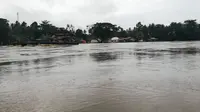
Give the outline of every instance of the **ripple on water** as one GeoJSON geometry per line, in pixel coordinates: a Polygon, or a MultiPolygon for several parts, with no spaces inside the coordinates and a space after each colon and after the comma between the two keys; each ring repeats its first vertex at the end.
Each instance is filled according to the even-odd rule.
{"type": "Polygon", "coordinates": [[[141,43],[101,44],[88,44],[66,47],[62,46],[46,47],[0,47],[0,111],[11,112],[15,111],[24,112],[95,112],[120,112],[125,111],[130,112],[134,111],[139,112],[198,112],[200,109],[200,80],[199,70],[200,64],[199,50],[200,46],[199,42],[163,42],[165,43],[158,42],[156,43],[141,43]]]}

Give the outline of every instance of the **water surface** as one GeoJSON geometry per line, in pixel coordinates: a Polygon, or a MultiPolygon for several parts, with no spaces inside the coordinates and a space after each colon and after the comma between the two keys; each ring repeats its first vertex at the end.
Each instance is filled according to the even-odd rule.
{"type": "Polygon", "coordinates": [[[0,112],[200,112],[200,42],[158,42],[156,43],[135,43],[113,44],[86,44],[75,46],[56,46],[44,47],[40,46],[34,47],[0,47],[0,112]]]}

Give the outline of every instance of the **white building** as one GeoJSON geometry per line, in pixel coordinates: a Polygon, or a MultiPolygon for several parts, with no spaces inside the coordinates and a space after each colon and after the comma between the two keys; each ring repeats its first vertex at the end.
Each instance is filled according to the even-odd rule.
{"type": "Polygon", "coordinates": [[[91,43],[98,43],[98,41],[94,39],[93,40],[92,38],[91,43]]]}
{"type": "Polygon", "coordinates": [[[111,37],[111,42],[115,43],[118,42],[119,42],[119,38],[117,37],[113,37],[112,39],[111,37]]]}

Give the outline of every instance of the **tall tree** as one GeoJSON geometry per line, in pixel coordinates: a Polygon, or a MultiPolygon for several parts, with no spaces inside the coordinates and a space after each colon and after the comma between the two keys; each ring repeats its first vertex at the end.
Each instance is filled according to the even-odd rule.
{"type": "Polygon", "coordinates": [[[75,35],[76,31],[75,32],[75,27],[71,24],[67,24],[66,29],[68,33],[68,35],[73,36],[75,35]]]}
{"type": "Polygon", "coordinates": [[[134,29],[136,32],[136,39],[137,41],[142,40],[144,40],[144,34],[142,30],[143,28],[143,26],[141,22],[138,22],[136,25],[135,29],[134,29]]]}
{"type": "Polygon", "coordinates": [[[46,20],[45,20],[41,22],[40,27],[41,25],[41,30],[44,35],[48,35],[50,33],[50,29],[52,25],[51,23],[50,25],[50,22],[46,20]]]}
{"type": "Polygon", "coordinates": [[[84,40],[88,42],[89,40],[87,37],[86,31],[84,29],[84,31],[80,29],[77,29],[75,34],[78,39],[81,40],[83,39],[84,40]]]}
{"type": "Polygon", "coordinates": [[[0,44],[9,44],[9,39],[10,41],[9,36],[9,27],[8,20],[6,19],[0,18],[0,44]]]}
{"type": "Polygon", "coordinates": [[[42,34],[42,32],[40,28],[40,27],[37,22],[34,22],[30,25],[29,30],[29,35],[31,40],[34,40],[40,38],[42,34]]]}
{"type": "Polygon", "coordinates": [[[197,24],[196,20],[187,20],[183,22],[185,23],[184,24],[185,28],[184,26],[185,30],[185,36],[187,36],[187,40],[194,40],[198,39],[196,38],[197,24]]]}
{"type": "Polygon", "coordinates": [[[100,42],[107,42],[114,34],[114,32],[117,32],[119,30],[117,26],[110,23],[95,23],[97,24],[92,24],[94,25],[90,26],[89,31],[90,34],[96,38],[94,39],[96,39],[100,42]]]}

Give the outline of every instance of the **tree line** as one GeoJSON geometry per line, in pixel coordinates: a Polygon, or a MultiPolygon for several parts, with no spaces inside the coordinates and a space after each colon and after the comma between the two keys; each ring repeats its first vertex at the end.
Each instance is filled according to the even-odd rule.
{"type": "Polygon", "coordinates": [[[168,25],[160,24],[155,24],[153,23],[148,25],[144,25],[140,22],[137,23],[134,27],[126,29],[114,24],[105,22],[103,23],[96,23],[92,25],[88,25],[85,29],[75,29],[74,25],[68,24],[67,23],[66,27],[57,27],[49,22],[50,21],[45,20],[40,23],[36,22],[32,22],[29,26],[25,21],[20,23],[21,22],[16,21],[15,23],[9,23],[8,19],[0,18],[0,43],[1,45],[5,45],[10,44],[14,42],[23,42],[32,41],[38,39],[44,39],[50,37],[59,33],[65,34],[65,35],[76,38],[76,41],[86,40],[84,41],[89,42],[93,39],[94,39],[101,43],[103,42],[107,42],[113,37],[125,38],[129,37],[133,39],[135,41],[152,41],[152,39],[155,41],[187,41],[200,40],[200,24],[195,20],[187,20],[183,22],[172,22],[172,23],[168,25]]]}

